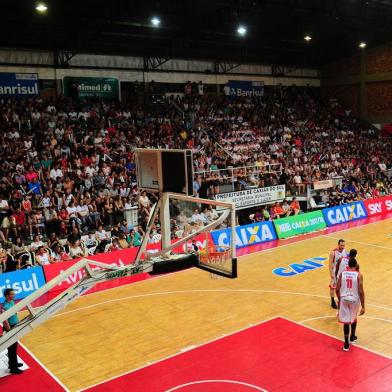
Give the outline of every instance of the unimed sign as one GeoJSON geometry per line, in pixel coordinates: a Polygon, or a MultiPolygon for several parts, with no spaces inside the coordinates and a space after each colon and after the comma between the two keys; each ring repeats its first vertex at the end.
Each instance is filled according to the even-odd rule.
{"type": "Polygon", "coordinates": [[[112,78],[79,77],[64,77],[63,83],[64,91],[64,95],[68,96],[72,96],[73,92],[73,85],[78,92],[78,98],[93,97],[108,100],[119,100],[119,84],[118,79],[112,78]]]}

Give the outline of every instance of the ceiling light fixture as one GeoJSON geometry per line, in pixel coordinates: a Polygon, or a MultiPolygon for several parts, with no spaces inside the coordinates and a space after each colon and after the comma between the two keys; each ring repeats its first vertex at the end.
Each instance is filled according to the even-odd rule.
{"type": "Polygon", "coordinates": [[[366,48],[367,45],[366,42],[362,42],[364,41],[360,42],[358,46],[360,46],[358,47],[362,49],[366,48]]]}
{"type": "Polygon", "coordinates": [[[305,41],[310,42],[312,39],[313,38],[309,35],[305,35],[304,38],[305,41]]]}
{"type": "Polygon", "coordinates": [[[245,26],[241,25],[239,25],[237,29],[237,33],[241,36],[245,36],[247,32],[247,28],[245,26]]]}
{"type": "Polygon", "coordinates": [[[157,27],[159,26],[161,22],[159,18],[157,17],[153,17],[152,16],[151,21],[152,26],[157,27]]]}
{"type": "Polygon", "coordinates": [[[46,4],[42,3],[38,3],[35,8],[38,12],[43,13],[45,13],[46,12],[48,8],[46,4]]]}

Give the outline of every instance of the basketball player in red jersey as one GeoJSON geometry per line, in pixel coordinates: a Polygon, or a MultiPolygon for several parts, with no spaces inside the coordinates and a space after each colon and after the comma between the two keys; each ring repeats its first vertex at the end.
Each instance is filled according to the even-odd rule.
{"type": "Polygon", "coordinates": [[[329,263],[330,281],[329,288],[330,286],[331,307],[337,310],[337,305],[335,301],[334,296],[336,285],[336,265],[338,260],[343,257],[347,257],[348,255],[345,249],[345,242],[342,238],[338,242],[338,246],[330,252],[329,257],[329,263]]]}
{"type": "Polygon", "coordinates": [[[357,319],[359,308],[362,307],[359,315],[363,315],[365,312],[365,295],[363,285],[363,278],[361,273],[357,269],[357,262],[355,257],[349,257],[348,269],[342,272],[338,279],[336,291],[339,302],[339,313],[338,311],[339,322],[344,323],[344,342],[343,351],[349,351],[350,343],[353,343],[357,341],[357,336],[355,335],[357,323],[357,319]],[[350,324],[351,326],[351,335],[350,332],[350,324]]]}

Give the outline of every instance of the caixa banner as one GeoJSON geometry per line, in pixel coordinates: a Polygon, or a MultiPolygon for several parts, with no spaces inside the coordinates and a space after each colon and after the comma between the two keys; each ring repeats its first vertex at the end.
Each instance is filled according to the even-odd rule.
{"type": "MultiPolygon", "coordinates": [[[[235,232],[235,236],[236,248],[239,248],[251,245],[259,244],[265,242],[275,240],[277,239],[275,231],[272,222],[267,221],[241,226],[237,226],[235,232]]],[[[231,241],[230,234],[230,229],[223,229],[219,230],[213,231],[210,234],[212,238],[215,245],[220,246],[229,246],[231,241]]]]}
{"type": "Polygon", "coordinates": [[[364,218],[368,216],[364,203],[361,200],[360,202],[356,202],[348,204],[335,207],[327,208],[322,210],[325,220],[328,226],[333,226],[339,224],[364,218]]]}
{"type": "Polygon", "coordinates": [[[37,290],[45,284],[45,279],[42,267],[36,267],[28,269],[5,273],[0,274],[0,303],[4,298],[3,291],[7,288],[12,288],[15,292],[16,296],[14,297],[17,299],[22,299],[26,297],[37,290]]]}
{"type": "Polygon", "coordinates": [[[39,94],[39,81],[37,73],[0,73],[0,97],[11,96],[17,97],[30,96],[35,96],[39,94]]]}
{"type": "Polygon", "coordinates": [[[230,96],[237,97],[260,97],[264,96],[264,81],[249,81],[233,80],[229,80],[228,85],[230,89],[230,96]]]}

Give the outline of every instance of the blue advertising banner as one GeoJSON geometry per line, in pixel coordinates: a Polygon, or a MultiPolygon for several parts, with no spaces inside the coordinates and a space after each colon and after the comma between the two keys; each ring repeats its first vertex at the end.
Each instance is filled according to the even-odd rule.
{"type": "Polygon", "coordinates": [[[12,288],[15,292],[16,296],[14,297],[17,299],[21,299],[26,297],[41,287],[46,283],[42,267],[36,267],[28,269],[5,273],[0,274],[0,301],[1,303],[4,299],[3,293],[5,288],[12,288]]]}
{"type": "Polygon", "coordinates": [[[264,94],[264,81],[249,81],[233,80],[229,80],[228,85],[230,89],[230,96],[237,97],[262,97],[264,94]]]}
{"type": "Polygon", "coordinates": [[[39,83],[38,74],[34,73],[0,73],[0,96],[10,96],[19,97],[30,96],[34,96],[39,94],[39,83]]]}
{"type": "MultiPolygon", "coordinates": [[[[237,226],[235,236],[236,248],[239,248],[251,245],[258,244],[269,241],[276,240],[277,238],[273,224],[269,221],[240,226],[237,226]]],[[[230,229],[222,229],[220,230],[212,231],[211,236],[215,245],[220,246],[227,246],[231,243],[230,233],[230,229]]]]}
{"type": "Polygon", "coordinates": [[[368,217],[368,215],[364,204],[361,200],[360,202],[356,202],[348,204],[335,207],[327,208],[322,210],[325,220],[328,226],[331,226],[356,220],[368,217]]]}

